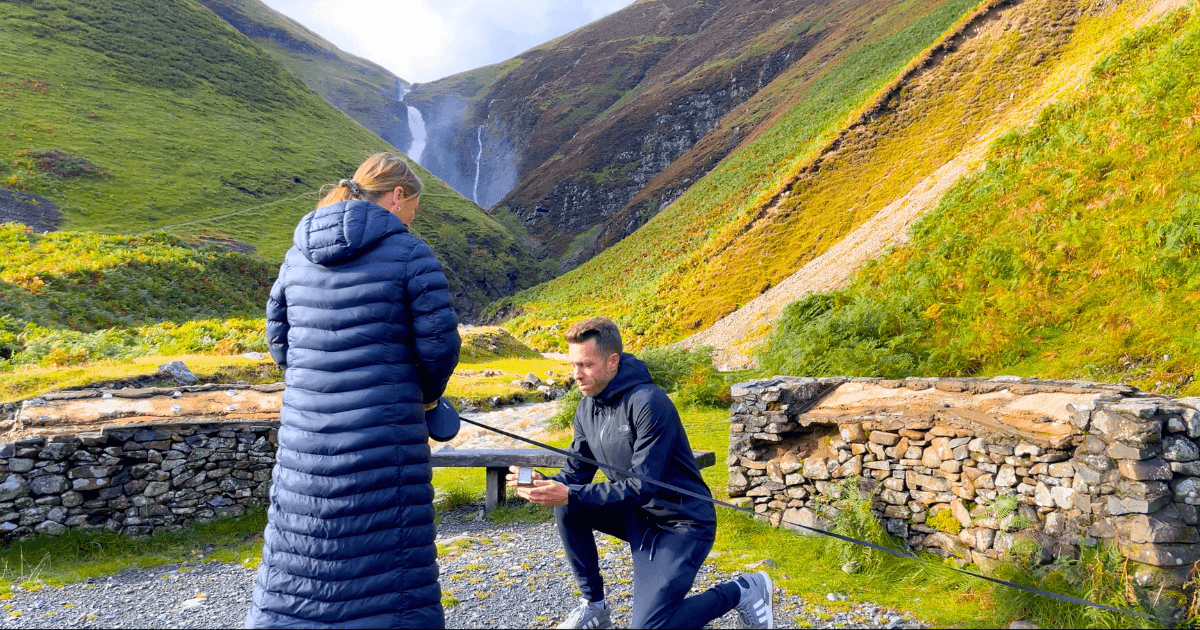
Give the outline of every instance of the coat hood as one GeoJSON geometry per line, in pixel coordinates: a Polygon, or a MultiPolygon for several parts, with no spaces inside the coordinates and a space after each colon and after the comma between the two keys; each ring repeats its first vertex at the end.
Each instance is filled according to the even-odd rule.
{"type": "Polygon", "coordinates": [[[311,262],[321,265],[332,265],[350,260],[371,248],[375,242],[389,235],[408,231],[399,219],[377,204],[359,200],[351,200],[328,205],[311,212],[300,221],[294,233],[294,246],[311,262]]]}
{"type": "Polygon", "coordinates": [[[596,396],[596,400],[602,404],[610,406],[620,400],[627,391],[639,385],[653,382],[646,364],[632,354],[624,353],[621,356],[617,374],[601,393],[596,396]]]}

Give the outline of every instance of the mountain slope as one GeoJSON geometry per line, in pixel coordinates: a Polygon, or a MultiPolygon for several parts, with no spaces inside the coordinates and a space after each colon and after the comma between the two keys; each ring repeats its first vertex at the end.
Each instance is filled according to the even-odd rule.
{"type": "MultiPolygon", "coordinates": [[[[319,187],[350,175],[366,153],[393,149],[324,101],[254,43],[192,0],[111,0],[94,6],[58,0],[0,2],[0,128],[0,187],[38,195],[43,202],[15,205],[44,219],[52,203],[64,229],[129,234],[159,229],[231,239],[250,245],[269,260],[278,261],[289,246],[297,219],[314,207],[319,187]]],[[[541,271],[509,231],[419,167],[428,186],[414,230],[428,241],[446,265],[459,311],[469,317],[482,304],[542,279],[541,271]]],[[[6,219],[12,219],[14,205],[1,203],[6,219]]]]}
{"type": "Polygon", "coordinates": [[[1200,294],[1200,20],[1189,8],[1128,35],[1094,66],[1081,92],[1047,109],[1035,124],[1002,137],[990,150],[985,168],[953,187],[937,209],[914,227],[911,242],[867,267],[843,290],[812,296],[787,308],[764,358],[766,369],[808,374],[964,375],[1008,373],[1128,382],[1148,390],[1184,395],[1200,393],[1200,332],[1194,310],[1200,294]]]}
{"type": "MultiPolygon", "coordinates": [[[[569,268],[636,229],[736,147],[777,104],[796,97],[786,88],[764,93],[762,89],[783,73],[792,73],[791,88],[816,73],[833,58],[864,48],[947,4],[937,0],[903,3],[888,0],[817,2],[802,0],[738,0],[734,1],[646,0],[503,63],[416,87],[409,100],[424,111],[429,130],[428,167],[470,197],[478,171],[478,201],[517,214],[544,252],[569,268]],[[703,147],[665,181],[646,186],[703,139],[703,147]],[[728,112],[751,102],[732,125],[721,122],[728,112]]],[[[962,12],[968,3],[951,2],[952,11],[962,12]]]]}
{"type": "Polygon", "coordinates": [[[407,83],[384,68],[368,60],[346,53],[315,33],[257,0],[197,0],[259,45],[277,61],[330,103],[393,146],[406,150],[412,142],[406,106],[399,102],[401,88],[407,88],[407,83]]]}
{"type": "MultiPolygon", "coordinates": [[[[844,127],[814,123],[813,107],[828,110],[832,95],[845,94],[846,81],[858,76],[862,62],[849,55],[808,87],[807,99],[783,109],[748,142],[647,225],[575,271],[506,302],[495,310],[499,316],[517,315],[510,326],[534,340],[550,325],[594,312],[611,314],[627,327],[636,346],[672,342],[704,328],[783,281],[957,157],[965,145],[1027,119],[1027,112],[1068,84],[1078,68],[1090,66],[1151,2],[1128,2],[1118,7],[1059,0],[1027,0],[984,6],[951,29],[952,19],[918,21],[861,54],[893,59],[914,61],[890,83],[882,79],[854,102],[841,101],[842,112],[855,112],[844,127]],[[944,32],[944,42],[918,54],[944,32]]],[[[838,114],[826,118],[830,123],[844,119],[838,114]]]]}

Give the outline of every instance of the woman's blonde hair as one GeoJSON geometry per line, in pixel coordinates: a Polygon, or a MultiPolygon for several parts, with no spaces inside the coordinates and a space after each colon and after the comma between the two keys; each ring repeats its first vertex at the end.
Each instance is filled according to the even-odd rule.
{"type": "Polygon", "coordinates": [[[335,186],[327,186],[322,189],[323,195],[317,206],[318,208],[342,201],[356,199],[375,202],[398,187],[402,188],[407,199],[420,194],[423,185],[416,173],[410,169],[406,160],[396,154],[384,152],[371,155],[357,169],[352,179],[343,179],[335,186]]]}

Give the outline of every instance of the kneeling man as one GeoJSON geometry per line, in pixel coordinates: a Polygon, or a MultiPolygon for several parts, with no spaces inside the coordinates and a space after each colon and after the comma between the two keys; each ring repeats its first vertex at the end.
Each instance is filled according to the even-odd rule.
{"type": "MultiPolygon", "coordinates": [[[[739,628],[773,628],[772,583],[766,572],[745,575],[692,597],[686,597],[715,540],[716,524],[713,503],[658,487],[615,471],[604,470],[610,482],[592,483],[598,467],[570,458],[561,472],[547,479],[535,472],[533,486],[517,488],[520,496],[536,504],[554,507],[558,530],[583,598],[560,628],[612,628],[600,571],[594,531],[606,533],[630,543],[634,566],[632,628],[699,628],[736,607],[739,612],[739,628]]],[[[689,442],[674,404],[653,382],[644,362],[623,351],[619,330],[609,318],[597,317],[574,324],[565,334],[575,378],[584,396],[574,417],[574,438],[570,452],[708,497],[712,496],[695,463],[689,442]]],[[[516,486],[515,468],[508,478],[509,486],[516,486]]]]}

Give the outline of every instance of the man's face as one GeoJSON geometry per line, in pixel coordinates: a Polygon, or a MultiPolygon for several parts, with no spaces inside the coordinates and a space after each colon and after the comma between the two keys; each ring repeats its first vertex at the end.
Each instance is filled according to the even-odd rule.
{"type": "Polygon", "coordinates": [[[572,364],[574,377],[582,393],[586,396],[594,396],[602,392],[615,376],[619,366],[620,358],[617,353],[611,353],[606,357],[596,347],[596,339],[589,339],[582,343],[568,343],[568,361],[572,364]]]}

